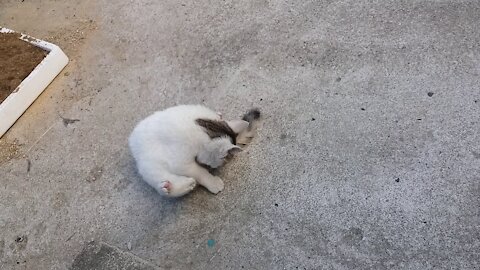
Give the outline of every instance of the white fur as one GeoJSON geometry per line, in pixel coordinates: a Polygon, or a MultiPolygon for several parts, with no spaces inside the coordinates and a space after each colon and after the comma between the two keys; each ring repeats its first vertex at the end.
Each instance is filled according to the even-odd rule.
{"type": "Polygon", "coordinates": [[[227,121],[227,123],[236,134],[240,133],[244,130],[245,130],[249,127],[249,123],[247,121],[241,120],[230,120],[232,121],[227,121]]]}
{"type": "Polygon", "coordinates": [[[234,149],[241,149],[240,147],[233,145],[228,137],[221,137],[213,139],[209,142],[205,144],[203,149],[198,153],[197,160],[201,163],[209,166],[213,168],[217,168],[223,165],[228,154],[230,152],[234,149]]]}
{"type": "MultiPolygon", "coordinates": [[[[205,187],[211,192],[215,194],[223,190],[224,186],[223,182],[219,177],[211,175],[208,170],[194,162],[197,155],[200,162],[215,168],[221,166],[229,150],[239,147],[232,144],[228,138],[216,138],[212,140],[202,128],[194,122],[198,118],[217,120],[221,120],[221,115],[201,105],[181,105],[157,112],[141,121],[135,128],[129,138],[129,146],[137,164],[138,170],[145,181],[163,195],[174,197],[181,196],[191,191],[197,183],[205,187]]],[[[235,127],[230,126],[233,130],[239,132],[248,127],[241,123],[235,122],[235,127]]]]}

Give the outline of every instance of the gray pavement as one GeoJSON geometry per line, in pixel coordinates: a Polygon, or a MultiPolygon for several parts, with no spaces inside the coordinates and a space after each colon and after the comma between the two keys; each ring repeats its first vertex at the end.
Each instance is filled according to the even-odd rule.
{"type": "Polygon", "coordinates": [[[72,62],[0,141],[0,269],[480,269],[480,1],[258,1],[107,1],[1,0],[0,5],[0,25],[54,42],[62,47],[72,62]],[[252,144],[220,171],[226,189],[215,197],[202,188],[179,200],[166,200],[140,180],[127,147],[127,137],[137,122],[154,111],[174,105],[203,103],[230,118],[239,117],[247,108],[260,107],[265,117],[252,144]]]}

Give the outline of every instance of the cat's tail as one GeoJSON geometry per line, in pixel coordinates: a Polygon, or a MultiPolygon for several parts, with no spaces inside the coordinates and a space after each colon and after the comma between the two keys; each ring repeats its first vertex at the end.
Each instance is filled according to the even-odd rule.
{"type": "Polygon", "coordinates": [[[243,115],[242,120],[247,121],[249,124],[248,128],[245,131],[238,135],[237,140],[237,144],[245,145],[249,143],[255,135],[257,127],[257,125],[260,119],[261,115],[260,110],[257,108],[253,108],[248,111],[243,115]]]}
{"type": "Polygon", "coordinates": [[[248,131],[251,131],[253,128],[254,130],[255,122],[260,119],[261,114],[259,109],[257,108],[252,108],[254,109],[250,109],[247,113],[246,112],[243,116],[242,120],[249,122],[249,126],[248,131]]]}

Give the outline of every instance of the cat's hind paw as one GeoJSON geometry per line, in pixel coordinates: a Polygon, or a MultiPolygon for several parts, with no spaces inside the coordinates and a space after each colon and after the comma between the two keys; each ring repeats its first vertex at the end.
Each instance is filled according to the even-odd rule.
{"type": "Polygon", "coordinates": [[[165,181],[160,184],[160,187],[162,191],[165,195],[169,195],[170,193],[170,191],[172,187],[172,185],[170,181],[165,181]]]}

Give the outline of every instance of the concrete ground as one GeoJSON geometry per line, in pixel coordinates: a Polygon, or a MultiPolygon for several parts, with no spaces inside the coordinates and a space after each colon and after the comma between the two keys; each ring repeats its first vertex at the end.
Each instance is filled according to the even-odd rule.
{"type": "Polygon", "coordinates": [[[0,269],[480,269],[480,2],[476,0],[400,1],[332,0],[310,1],[206,1],[178,0],[111,1],[1,0],[0,5],[0,25],[59,44],[71,58],[69,65],[0,141],[0,269]],[[233,119],[255,105],[264,112],[263,123],[253,143],[219,173],[226,183],[225,190],[216,196],[201,188],[180,200],[165,200],[139,178],[125,142],[135,123],[154,111],[181,103],[203,103],[233,119]]]}

